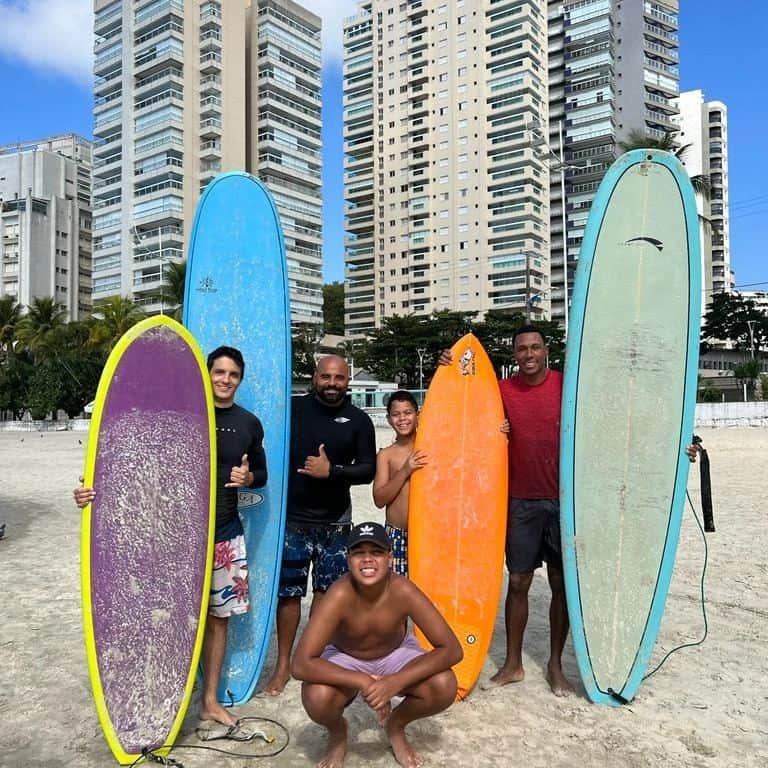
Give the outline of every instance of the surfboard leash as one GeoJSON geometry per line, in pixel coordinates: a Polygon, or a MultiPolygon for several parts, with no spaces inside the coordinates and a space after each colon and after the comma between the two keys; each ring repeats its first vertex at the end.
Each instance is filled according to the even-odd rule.
{"type": "Polygon", "coordinates": [[[708,624],[705,601],[705,578],[708,561],[708,547],[706,539],[705,528],[703,527],[689,494],[686,490],[686,495],[688,503],[701,534],[704,547],[704,559],[700,583],[700,588],[701,606],[704,625],[703,635],[699,640],[681,644],[668,651],[655,668],[646,674],[642,680],[646,680],[658,671],[672,654],[682,649],[687,648],[695,647],[703,644],[707,637],[708,633],[708,624]]]}
{"type": "MultiPolygon", "coordinates": [[[[190,744],[163,745],[154,749],[144,748],[139,756],[130,764],[129,768],[133,768],[143,762],[153,763],[174,768],[184,768],[183,763],[170,755],[181,750],[201,750],[217,753],[232,758],[251,760],[252,759],[275,757],[285,750],[290,742],[290,735],[287,727],[278,721],[264,717],[249,716],[238,719],[238,726],[250,722],[268,723],[274,726],[284,734],[284,742],[279,747],[270,752],[251,753],[245,752],[235,752],[219,747],[190,744]],[[164,756],[157,753],[162,750],[168,750],[168,754],[164,756]]],[[[195,733],[199,739],[206,741],[227,741],[239,743],[250,742],[259,737],[269,744],[275,742],[275,737],[269,737],[260,730],[256,730],[249,734],[237,734],[237,725],[220,735],[216,736],[201,737],[196,728],[195,733]]]]}

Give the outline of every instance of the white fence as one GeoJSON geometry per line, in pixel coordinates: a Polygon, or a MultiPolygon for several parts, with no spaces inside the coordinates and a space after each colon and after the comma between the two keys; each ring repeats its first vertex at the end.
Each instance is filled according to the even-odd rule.
{"type": "Polygon", "coordinates": [[[742,426],[768,427],[768,401],[736,402],[704,403],[697,404],[696,409],[695,426],[700,427],[719,427],[742,426]]]}

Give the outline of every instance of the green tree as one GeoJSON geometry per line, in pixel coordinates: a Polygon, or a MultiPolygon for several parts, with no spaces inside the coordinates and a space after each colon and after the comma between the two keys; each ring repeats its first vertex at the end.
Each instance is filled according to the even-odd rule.
{"type": "Polygon", "coordinates": [[[755,359],[751,359],[739,365],[735,366],[733,370],[734,376],[743,388],[744,384],[749,392],[754,392],[756,386],[756,382],[760,374],[760,365],[759,361],[755,359]]]}
{"type": "Polygon", "coordinates": [[[297,323],[291,328],[292,344],[292,375],[295,380],[306,380],[312,377],[315,367],[315,357],[320,337],[320,330],[317,326],[307,323],[297,323]]]}
{"type": "Polygon", "coordinates": [[[27,308],[27,312],[18,322],[16,329],[16,336],[22,348],[28,351],[35,362],[39,362],[51,356],[59,342],[67,320],[67,312],[51,297],[37,297],[27,308]]]}
{"type": "Polygon", "coordinates": [[[323,331],[327,334],[344,335],[344,283],[336,281],[331,283],[323,285],[323,331]]]}
{"type": "Polygon", "coordinates": [[[10,411],[15,418],[19,418],[26,407],[26,399],[29,378],[34,368],[29,357],[26,352],[9,358],[4,365],[0,366],[0,411],[10,411]]]}
{"type": "Polygon", "coordinates": [[[764,400],[768,400],[768,374],[761,373],[758,378],[759,384],[759,390],[760,392],[759,399],[764,400]]]}
{"type": "Polygon", "coordinates": [[[18,324],[22,316],[22,307],[13,296],[7,295],[0,298],[0,362],[8,359],[13,356],[13,344],[16,339],[16,333],[18,324]]]}
{"type": "Polygon", "coordinates": [[[705,403],[710,402],[721,402],[721,395],[706,378],[699,376],[698,378],[697,391],[697,402],[701,402],[705,403]]]}
{"type": "Polygon", "coordinates": [[[92,348],[110,351],[122,335],[138,322],[146,317],[146,313],[127,297],[113,296],[99,300],[95,305],[89,323],[90,332],[88,343],[92,348]]]}
{"type": "Polygon", "coordinates": [[[39,420],[45,418],[50,413],[55,413],[61,399],[63,390],[63,379],[62,372],[51,359],[46,359],[32,368],[27,384],[27,391],[25,399],[25,406],[29,409],[33,419],[39,420]]]}
{"type": "Polygon", "coordinates": [[[740,349],[757,354],[768,340],[768,316],[758,308],[753,300],[744,298],[741,294],[720,292],[713,295],[705,313],[701,334],[701,341],[731,341],[740,349]]]}
{"type": "Polygon", "coordinates": [[[162,307],[165,314],[180,322],[182,317],[186,277],[186,260],[181,261],[171,261],[164,265],[163,272],[163,281],[156,297],[162,307]]]}
{"type": "Polygon", "coordinates": [[[420,383],[427,387],[431,379],[441,351],[450,346],[472,328],[472,321],[476,313],[443,311],[434,313],[427,317],[411,315],[394,315],[384,320],[381,327],[373,332],[364,344],[355,342],[355,362],[369,370],[382,380],[395,381],[412,389],[418,388],[420,383]]]}

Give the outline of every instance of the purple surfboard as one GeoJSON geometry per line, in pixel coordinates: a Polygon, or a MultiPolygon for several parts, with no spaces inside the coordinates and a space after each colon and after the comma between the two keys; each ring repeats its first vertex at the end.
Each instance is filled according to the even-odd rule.
{"type": "Polygon", "coordinates": [[[122,338],[110,356],[99,384],[89,445],[85,483],[94,487],[97,496],[84,516],[82,561],[85,632],[90,672],[99,717],[111,748],[119,762],[130,762],[145,749],[173,742],[189,700],[200,650],[210,576],[212,537],[212,469],[215,465],[215,432],[208,374],[197,344],[183,327],[168,318],[154,317],[135,326],[122,338]]]}

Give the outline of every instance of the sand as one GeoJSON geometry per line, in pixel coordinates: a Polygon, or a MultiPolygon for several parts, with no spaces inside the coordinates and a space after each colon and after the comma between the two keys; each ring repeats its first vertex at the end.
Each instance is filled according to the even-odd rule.
{"type": "MultiPolygon", "coordinates": [[[[717,533],[708,535],[709,559],[706,583],[709,635],[703,645],[675,653],[657,674],[645,682],[634,702],[621,708],[597,707],[584,697],[570,643],[565,649],[565,671],[577,686],[576,694],[562,700],[551,695],[541,671],[548,655],[548,590],[543,572],[537,573],[530,597],[531,613],[525,641],[526,681],[489,692],[476,688],[468,699],[436,717],[408,727],[413,744],[432,766],[561,766],[565,768],[613,765],[640,767],[768,766],[768,597],[768,538],[764,506],[768,444],[766,428],[699,429],[711,457],[717,533]]],[[[101,768],[115,764],[101,733],[91,695],[82,638],[79,575],[79,515],[70,497],[83,463],[87,433],[0,433],[0,523],[7,522],[6,537],[0,541],[0,579],[5,616],[0,626],[0,766],[101,768]]],[[[179,750],[172,755],[186,766],[308,766],[323,756],[324,732],[307,718],[301,706],[299,684],[291,680],[283,696],[274,699],[256,695],[238,714],[273,718],[289,728],[290,744],[278,757],[255,760],[233,759],[194,750],[179,750]]],[[[652,666],[673,646],[702,637],[703,623],[699,594],[703,560],[702,538],[691,514],[686,511],[673,582],[652,666]]],[[[348,709],[352,736],[347,766],[395,766],[395,762],[372,712],[357,701],[348,709]]],[[[354,520],[382,519],[371,503],[369,486],[354,490],[354,520]]],[[[480,681],[487,679],[502,661],[504,636],[500,609],[495,638],[480,681]]],[[[195,701],[182,730],[180,745],[197,745],[195,701]]],[[[698,509],[698,470],[690,473],[690,493],[698,509]]],[[[215,744],[239,751],[265,752],[266,746],[215,744]]],[[[380,444],[390,440],[386,430],[378,430],[380,444]]]]}

